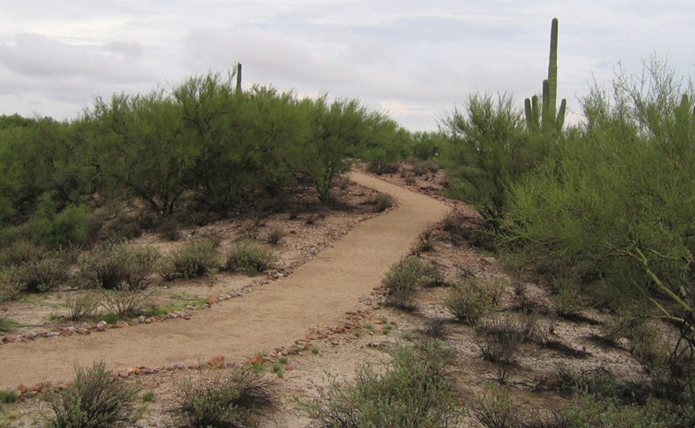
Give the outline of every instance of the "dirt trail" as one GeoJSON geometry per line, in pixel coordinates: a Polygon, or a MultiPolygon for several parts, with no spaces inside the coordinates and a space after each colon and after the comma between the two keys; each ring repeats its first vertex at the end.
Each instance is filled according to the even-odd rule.
{"type": "Polygon", "coordinates": [[[68,380],[73,377],[75,365],[87,365],[103,359],[111,370],[139,366],[158,367],[179,363],[186,364],[204,362],[216,354],[223,354],[228,361],[239,361],[252,356],[257,352],[294,344],[294,340],[303,338],[310,329],[336,325],[346,312],[359,307],[358,298],[367,295],[377,285],[390,265],[406,254],[419,233],[429,224],[438,221],[447,210],[445,204],[361,173],[352,173],[352,181],[395,196],[400,206],[389,213],[361,223],[342,239],[288,276],[263,287],[244,297],[225,301],[215,305],[210,310],[198,312],[190,321],[180,319],[82,336],[38,340],[34,342],[16,343],[0,347],[0,390],[22,383],[30,385],[40,382],[68,380]]]}

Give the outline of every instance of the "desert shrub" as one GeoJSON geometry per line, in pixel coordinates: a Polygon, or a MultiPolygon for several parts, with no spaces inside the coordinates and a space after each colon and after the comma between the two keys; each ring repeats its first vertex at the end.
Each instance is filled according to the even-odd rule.
{"type": "Polygon", "coordinates": [[[551,417],[528,422],[532,426],[553,428],[557,427],[568,428],[582,428],[586,427],[599,428],[625,427],[636,428],[683,428],[691,426],[685,422],[682,416],[671,412],[665,408],[661,408],[657,404],[645,406],[631,405],[625,406],[610,400],[599,400],[589,395],[582,395],[575,398],[573,402],[554,412],[551,417]]]}
{"type": "Polygon", "coordinates": [[[386,289],[387,293],[385,301],[386,305],[404,309],[412,309],[412,302],[415,294],[418,288],[423,286],[432,285],[441,282],[439,271],[433,266],[427,264],[417,257],[407,256],[396,263],[392,265],[384,277],[383,284],[386,289]]]}
{"type": "Polygon", "coordinates": [[[355,380],[351,383],[340,383],[332,380],[328,387],[318,389],[319,397],[314,400],[300,403],[300,409],[313,420],[316,426],[353,428],[368,427],[410,427],[427,428],[457,426],[463,411],[452,393],[451,385],[445,376],[446,365],[451,353],[439,341],[431,340],[420,343],[415,349],[401,347],[392,352],[393,360],[385,371],[377,370],[369,365],[362,365],[357,369],[355,380]]]}
{"type": "Polygon", "coordinates": [[[176,278],[192,278],[205,275],[212,269],[218,265],[218,256],[215,242],[208,239],[201,239],[201,240],[189,242],[180,247],[174,249],[166,256],[162,258],[159,270],[165,280],[172,280],[176,278]]]}
{"type": "Polygon", "coordinates": [[[59,284],[65,282],[69,277],[68,267],[65,260],[57,255],[51,255],[44,258],[31,260],[18,265],[12,266],[7,269],[7,273],[9,282],[17,291],[22,292],[36,293],[48,291],[52,289],[59,284]]]}
{"type": "Polygon", "coordinates": [[[266,242],[272,244],[277,245],[285,235],[285,232],[282,227],[276,226],[269,229],[267,233],[265,238],[266,242]]]}
{"type": "Polygon", "coordinates": [[[435,318],[431,319],[427,319],[424,326],[420,331],[428,337],[435,339],[444,340],[448,335],[447,321],[442,318],[435,318]]]}
{"type": "Polygon", "coordinates": [[[0,266],[8,266],[18,265],[44,258],[47,252],[43,246],[35,244],[27,240],[18,240],[13,242],[5,248],[0,249],[0,266]]]}
{"type": "Polygon", "coordinates": [[[131,426],[138,418],[138,410],[134,405],[140,389],[135,385],[115,379],[111,373],[107,371],[103,362],[95,362],[90,368],[77,367],[75,378],[72,384],[59,393],[50,393],[47,398],[49,405],[55,416],[49,420],[49,426],[53,428],[105,428],[125,426],[131,426]]]}
{"type": "Polygon", "coordinates": [[[469,325],[474,325],[494,307],[499,299],[499,295],[500,291],[494,283],[485,282],[471,278],[461,284],[458,284],[450,289],[448,294],[443,301],[444,306],[456,317],[459,322],[469,325]]]}
{"type": "Polygon", "coordinates": [[[272,251],[258,244],[245,240],[234,245],[226,254],[225,268],[230,271],[243,270],[249,275],[257,274],[266,270],[274,268],[277,262],[277,258],[272,251]]]}
{"type": "Polygon", "coordinates": [[[143,314],[145,303],[149,295],[138,290],[133,291],[125,289],[115,289],[113,290],[103,290],[101,293],[100,305],[110,314],[114,314],[120,317],[138,315],[143,314]]]}
{"type": "Polygon", "coordinates": [[[382,212],[391,207],[395,204],[395,199],[392,195],[385,193],[380,193],[374,197],[374,212],[382,212]]]}
{"type": "Polygon", "coordinates": [[[475,397],[472,407],[472,412],[483,426],[487,428],[521,428],[525,426],[523,418],[519,406],[514,404],[509,395],[505,390],[491,390],[475,397]]]}
{"type": "Polygon", "coordinates": [[[87,288],[99,288],[107,290],[142,290],[149,286],[156,262],[160,256],[157,250],[150,246],[139,247],[126,243],[113,243],[102,244],[80,258],[77,278],[87,288]]]}
{"type": "Polygon", "coordinates": [[[271,380],[248,369],[236,369],[225,375],[220,375],[210,380],[200,379],[194,382],[190,379],[182,384],[178,392],[178,400],[176,412],[183,425],[188,428],[205,428],[209,427],[224,428],[242,428],[255,426],[260,418],[265,416],[273,410],[278,398],[274,390],[275,386],[271,380]]]}
{"type": "Polygon", "coordinates": [[[64,304],[67,312],[67,319],[74,321],[80,321],[86,318],[88,318],[95,314],[101,302],[100,296],[90,292],[87,292],[82,294],[78,294],[72,293],[66,296],[64,304]]]}
{"type": "Polygon", "coordinates": [[[412,255],[418,256],[423,253],[433,251],[434,249],[434,245],[433,228],[429,226],[426,230],[419,234],[418,239],[413,245],[411,251],[412,255]]]}
{"type": "Polygon", "coordinates": [[[420,176],[425,175],[429,173],[436,173],[440,168],[439,162],[433,159],[423,160],[419,160],[415,159],[412,164],[412,171],[416,176],[420,176]]]}

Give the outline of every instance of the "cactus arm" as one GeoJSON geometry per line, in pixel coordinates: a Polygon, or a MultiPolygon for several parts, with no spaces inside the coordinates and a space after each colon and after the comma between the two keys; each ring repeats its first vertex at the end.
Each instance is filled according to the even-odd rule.
{"type": "Polygon", "coordinates": [[[566,99],[562,99],[561,103],[556,120],[556,126],[558,130],[561,130],[564,124],[565,117],[566,111],[566,103],[567,105],[566,99]]]}

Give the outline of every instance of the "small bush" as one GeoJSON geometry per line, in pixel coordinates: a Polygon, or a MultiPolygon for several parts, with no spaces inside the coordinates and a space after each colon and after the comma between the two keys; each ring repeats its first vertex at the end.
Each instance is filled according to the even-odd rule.
{"type": "Polygon", "coordinates": [[[136,291],[122,290],[106,290],[102,291],[101,306],[109,313],[117,315],[119,317],[138,315],[144,313],[144,304],[148,297],[148,294],[136,291]]]}
{"type": "Polygon", "coordinates": [[[441,318],[435,318],[433,319],[428,319],[425,323],[425,325],[421,331],[427,336],[434,339],[438,339],[442,340],[446,338],[448,334],[448,328],[447,330],[446,320],[441,318]]]}
{"type": "Polygon", "coordinates": [[[472,409],[473,413],[484,427],[489,428],[521,428],[526,426],[522,418],[519,406],[514,404],[506,392],[501,391],[490,391],[476,397],[473,404],[472,409]]]}
{"type": "Polygon", "coordinates": [[[255,373],[248,369],[237,369],[226,375],[221,375],[209,380],[201,379],[195,382],[190,379],[182,385],[178,393],[178,402],[177,411],[179,418],[186,428],[204,428],[208,427],[225,428],[231,428],[255,426],[258,419],[265,416],[274,409],[277,399],[274,389],[274,383],[261,375],[255,373]]]}
{"type": "Polygon", "coordinates": [[[80,321],[94,315],[100,304],[100,300],[98,296],[92,293],[86,293],[79,295],[73,293],[67,296],[64,304],[67,311],[67,319],[74,321],[80,321]]]}
{"type": "Polygon", "coordinates": [[[395,204],[395,199],[392,195],[385,193],[380,193],[375,196],[374,203],[374,211],[378,213],[382,212],[391,207],[395,204]]]}
{"type": "Polygon", "coordinates": [[[243,241],[233,246],[227,253],[224,267],[230,271],[242,270],[249,275],[256,274],[275,267],[277,259],[272,251],[250,241],[243,241]]]}
{"type": "Polygon", "coordinates": [[[193,241],[171,251],[169,255],[164,257],[160,266],[160,274],[167,280],[172,280],[176,278],[192,278],[205,275],[218,264],[218,257],[216,249],[216,243],[209,239],[202,239],[197,241],[193,241]]]}
{"type": "Polygon", "coordinates": [[[358,368],[354,382],[350,384],[343,384],[333,381],[327,389],[318,389],[319,397],[311,402],[300,402],[300,409],[312,419],[317,426],[353,428],[368,427],[403,427],[434,428],[458,426],[463,412],[452,392],[451,385],[443,374],[451,354],[439,341],[432,340],[424,342],[414,349],[403,347],[392,352],[393,360],[386,371],[379,371],[367,364],[358,368]]]}
{"type": "Polygon", "coordinates": [[[149,286],[156,261],[160,256],[158,251],[150,246],[138,247],[125,243],[109,243],[100,246],[83,256],[79,262],[78,279],[88,288],[100,288],[108,290],[122,289],[135,291],[144,289],[149,286]]]}
{"type": "Polygon", "coordinates": [[[443,303],[446,308],[456,317],[459,322],[469,325],[474,325],[493,308],[499,298],[497,290],[489,288],[483,283],[471,279],[464,283],[451,288],[443,303]]]}
{"type": "Polygon", "coordinates": [[[398,262],[391,266],[389,270],[385,275],[383,283],[387,291],[386,299],[385,301],[386,305],[408,310],[413,308],[412,302],[416,291],[419,287],[431,285],[441,282],[439,271],[431,265],[425,264],[421,259],[414,257],[404,257],[398,262]]]}
{"type": "Polygon", "coordinates": [[[52,289],[59,284],[67,280],[69,276],[65,260],[57,256],[50,256],[45,258],[32,260],[19,265],[10,267],[7,271],[9,281],[16,290],[22,292],[36,293],[48,291],[52,289]]]}
{"type": "Polygon", "coordinates": [[[265,239],[269,244],[277,245],[285,235],[285,234],[284,230],[279,226],[278,226],[271,228],[267,233],[265,239]]]}
{"type": "Polygon", "coordinates": [[[46,254],[46,250],[43,246],[37,245],[26,240],[18,240],[20,241],[15,241],[10,245],[0,250],[0,266],[5,266],[7,267],[21,265],[33,261],[45,258],[46,254]]]}
{"type": "Polygon", "coordinates": [[[131,384],[116,380],[111,373],[107,371],[103,362],[98,362],[87,368],[77,367],[74,382],[60,393],[50,393],[47,397],[48,402],[55,415],[49,422],[49,426],[53,428],[105,428],[125,426],[131,426],[138,419],[138,412],[134,404],[139,393],[139,388],[131,384]]]}
{"type": "Polygon", "coordinates": [[[433,159],[423,160],[417,160],[417,159],[413,161],[413,165],[412,169],[413,173],[417,176],[421,176],[430,173],[436,173],[440,168],[439,162],[433,159]]]}

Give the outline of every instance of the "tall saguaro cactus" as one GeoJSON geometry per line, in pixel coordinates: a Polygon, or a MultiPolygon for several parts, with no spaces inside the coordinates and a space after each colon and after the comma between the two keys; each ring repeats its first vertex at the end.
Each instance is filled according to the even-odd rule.
{"type": "Polygon", "coordinates": [[[542,105],[539,105],[538,97],[534,96],[530,99],[526,97],[525,104],[525,111],[528,128],[532,130],[553,128],[559,131],[563,126],[566,109],[566,99],[562,99],[559,109],[556,114],[557,100],[557,58],[558,36],[558,19],[554,18],[551,25],[550,53],[549,57],[548,78],[543,81],[542,98],[542,105]]]}

